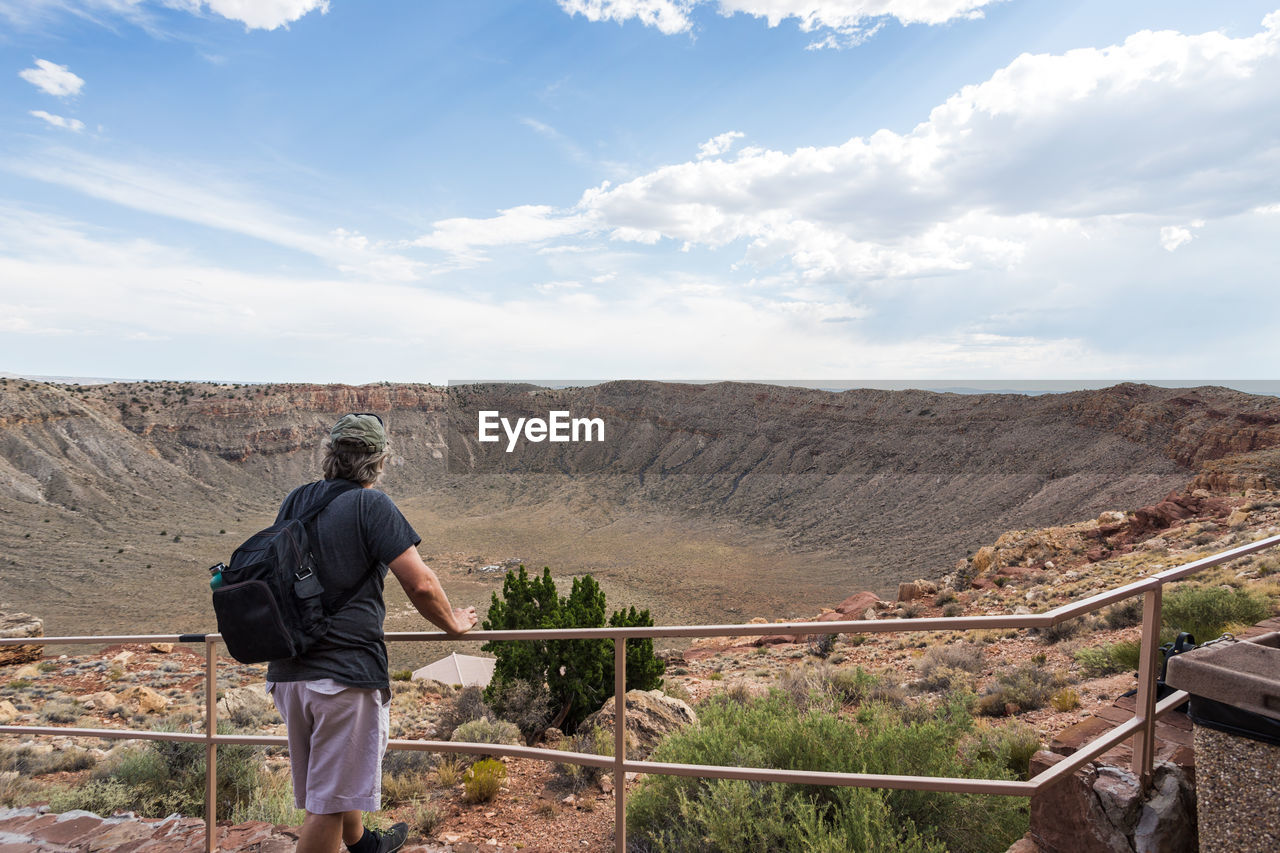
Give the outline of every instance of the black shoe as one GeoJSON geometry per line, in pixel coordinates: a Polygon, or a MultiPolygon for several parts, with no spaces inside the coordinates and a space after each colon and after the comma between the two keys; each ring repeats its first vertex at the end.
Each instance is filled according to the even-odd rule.
{"type": "Polygon", "coordinates": [[[392,853],[401,849],[406,841],[408,833],[408,823],[400,822],[393,825],[388,830],[368,830],[378,840],[377,853],[392,853]]]}

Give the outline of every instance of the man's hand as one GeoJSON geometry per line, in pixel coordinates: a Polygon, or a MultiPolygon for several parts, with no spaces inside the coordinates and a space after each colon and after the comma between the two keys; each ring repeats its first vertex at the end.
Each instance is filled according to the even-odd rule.
{"type": "Polygon", "coordinates": [[[455,629],[452,633],[459,635],[465,633],[475,627],[478,621],[478,617],[475,607],[468,607],[464,608],[454,608],[452,611],[455,624],[455,629]]]}

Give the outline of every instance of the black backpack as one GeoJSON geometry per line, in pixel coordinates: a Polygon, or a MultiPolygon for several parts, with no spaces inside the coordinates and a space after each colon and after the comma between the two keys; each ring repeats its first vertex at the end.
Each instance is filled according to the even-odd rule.
{"type": "Polygon", "coordinates": [[[328,632],[331,616],[346,605],[363,583],[359,582],[330,607],[323,606],[324,589],[316,573],[316,560],[312,553],[307,527],[334,498],[361,486],[345,479],[326,482],[327,491],[298,518],[284,520],[263,530],[248,539],[233,553],[229,565],[222,570],[222,584],[211,593],[219,631],[230,654],[241,663],[258,663],[300,656],[328,632]]]}

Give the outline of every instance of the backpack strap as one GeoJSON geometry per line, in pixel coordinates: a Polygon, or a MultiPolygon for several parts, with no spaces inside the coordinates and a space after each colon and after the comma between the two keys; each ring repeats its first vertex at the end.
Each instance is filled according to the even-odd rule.
{"type": "MultiPolygon", "coordinates": [[[[317,518],[321,511],[339,496],[347,492],[363,488],[360,484],[347,480],[339,479],[335,483],[321,499],[296,519],[305,526],[310,524],[317,518]]],[[[322,607],[326,615],[332,616],[346,606],[364,584],[372,570],[372,565],[353,586],[344,592],[332,606],[325,606],[322,602],[322,607]]],[[[308,531],[309,540],[313,538],[312,532],[308,531]]],[[[319,563],[312,553],[312,561],[319,563]]]]}

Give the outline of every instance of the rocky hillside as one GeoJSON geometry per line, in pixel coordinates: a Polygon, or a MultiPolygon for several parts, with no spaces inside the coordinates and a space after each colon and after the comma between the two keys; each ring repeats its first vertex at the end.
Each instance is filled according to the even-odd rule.
{"type": "Polygon", "coordinates": [[[702,613],[783,612],[817,604],[853,584],[887,592],[905,577],[939,577],[958,559],[1005,530],[1151,503],[1198,477],[1210,488],[1265,487],[1278,478],[1280,401],[1217,388],[1167,389],[1133,385],[1059,395],[967,395],[859,390],[837,393],[767,385],[622,382],[556,391],[519,386],[449,389],[419,385],[318,386],[298,385],[235,386],[169,382],[68,386],[7,379],[0,384],[0,607],[41,610],[59,630],[83,630],[114,608],[136,624],[136,609],[115,607],[130,595],[159,596],[171,613],[202,597],[200,571],[269,519],[282,494],[315,475],[323,430],[343,411],[374,411],[388,419],[397,459],[384,485],[426,535],[446,573],[517,556],[603,576],[609,592],[668,613],[653,577],[680,573],[711,602],[702,613]],[[474,440],[474,411],[489,407],[518,414],[561,409],[607,422],[604,443],[529,444],[508,455],[474,440]],[[765,577],[754,601],[743,600],[735,565],[765,577]]]}

